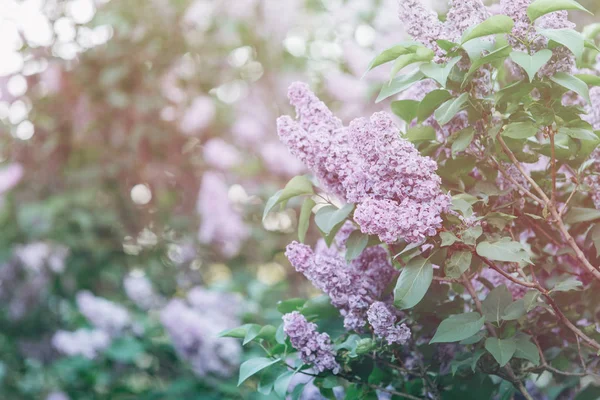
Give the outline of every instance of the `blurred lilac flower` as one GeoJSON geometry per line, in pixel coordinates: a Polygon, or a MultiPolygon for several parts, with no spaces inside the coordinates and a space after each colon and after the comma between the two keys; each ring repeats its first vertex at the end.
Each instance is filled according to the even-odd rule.
{"type": "Polygon", "coordinates": [[[76,300],[79,311],[85,316],[94,327],[103,331],[112,336],[119,334],[127,327],[131,324],[131,319],[127,309],[120,305],[103,298],[95,296],[90,291],[81,291],[77,293],[76,300]]]}
{"type": "Polygon", "coordinates": [[[111,341],[110,336],[105,332],[101,330],[79,329],[73,332],[63,331],[62,330],[55,333],[52,339],[53,346],[60,352],[68,356],[75,356],[79,355],[89,359],[93,359],[110,345],[111,341]]]}
{"type": "Polygon", "coordinates": [[[202,219],[199,234],[199,239],[202,244],[214,244],[224,257],[230,258],[236,255],[249,234],[241,216],[238,212],[234,210],[228,196],[228,188],[222,177],[217,172],[206,172],[203,177],[197,204],[197,209],[202,219]]]}
{"type": "Polygon", "coordinates": [[[242,156],[238,150],[232,145],[219,138],[212,138],[204,144],[203,153],[203,159],[210,167],[221,170],[227,171],[241,164],[242,160],[242,156]]]}

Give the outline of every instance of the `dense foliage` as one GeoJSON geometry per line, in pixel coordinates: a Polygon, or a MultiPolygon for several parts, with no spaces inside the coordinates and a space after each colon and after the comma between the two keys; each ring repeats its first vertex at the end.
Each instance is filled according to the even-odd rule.
{"type": "Polygon", "coordinates": [[[176,0],[70,0],[8,1],[0,9],[0,103],[0,396],[7,399],[401,399],[594,399],[600,397],[600,255],[600,52],[596,46],[600,28],[584,7],[573,0],[505,0],[486,6],[479,0],[423,1],[417,0],[176,0]]]}

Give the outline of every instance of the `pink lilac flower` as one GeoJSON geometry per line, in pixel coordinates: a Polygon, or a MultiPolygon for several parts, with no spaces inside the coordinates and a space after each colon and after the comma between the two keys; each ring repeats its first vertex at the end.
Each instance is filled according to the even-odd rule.
{"type": "Polygon", "coordinates": [[[162,298],[155,292],[151,281],[144,275],[136,271],[136,272],[129,274],[123,281],[125,292],[129,299],[135,303],[140,308],[146,310],[152,309],[162,303],[162,298]]]}
{"type": "Polygon", "coordinates": [[[369,306],[380,297],[388,284],[396,272],[389,262],[387,252],[381,247],[372,247],[365,249],[358,258],[349,263],[344,260],[345,248],[343,244],[346,233],[342,230],[336,237],[336,246],[328,248],[323,241],[319,241],[314,251],[308,246],[294,241],[286,247],[286,255],[294,268],[306,276],[314,286],[321,290],[330,297],[332,305],[339,309],[344,319],[346,329],[360,331],[366,323],[366,313],[369,306]]]}
{"type": "Polygon", "coordinates": [[[221,170],[229,170],[239,165],[242,161],[242,157],[239,151],[233,146],[220,138],[213,138],[206,142],[203,149],[203,159],[209,166],[221,170]]]}
{"type": "Polygon", "coordinates": [[[82,356],[89,359],[93,359],[110,345],[111,341],[110,336],[102,330],[79,329],[73,332],[63,331],[59,331],[55,333],[52,339],[52,344],[59,352],[68,356],[82,356]]]}
{"type": "Polygon", "coordinates": [[[378,235],[386,243],[395,243],[399,237],[410,242],[422,241],[427,236],[435,235],[441,226],[441,214],[447,211],[450,203],[448,196],[442,193],[440,188],[441,180],[436,174],[437,164],[428,157],[422,157],[413,144],[399,137],[399,131],[388,114],[382,112],[374,114],[370,119],[362,118],[354,120],[347,129],[308,88],[306,84],[296,83],[290,87],[290,101],[296,108],[299,120],[295,121],[286,116],[278,119],[279,137],[289,147],[291,152],[309,167],[323,185],[336,195],[349,202],[358,203],[354,216],[363,233],[378,235]]]}
{"type": "Polygon", "coordinates": [[[215,118],[216,112],[216,108],[212,99],[206,96],[200,96],[195,98],[182,117],[179,127],[182,132],[187,135],[194,135],[199,134],[209,126],[215,118]]]}
{"type": "Polygon", "coordinates": [[[443,28],[442,38],[459,44],[462,36],[466,30],[479,24],[489,18],[490,14],[488,10],[481,0],[450,0],[450,7],[443,28]]]}
{"type": "Polygon", "coordinates": [[[76,300],[79,311],[85,316],[94,327],[114,336],[122,331],[131,324],[130,316],[127,310],[122,306],[103,298],[94,296],[90,291],[82,291],[77,293],[76,300]]]}
{"type": "Polygon", "coordinates": [[[203,177],[197,204],[197,209],[202,219],[199,234],[199,239],[201,243],[215,245],[223,256],[230,258],[236,255],[249,234],[248,230],[241,216],[232,206],[228,196],[228,188],[224,180],[218,173],[212,172],[206,172],[203,177]]]}
{"type": "Polygon", "coordinates": [[[336,353],[333,348],[329,335],[326,333],[318,333],[316,324],[308,322],[304,316],[295,310],[294,312],[283,315],[283,328],[285,333],[290,339],[292,345],[300,354],[301,359],[305,364],[312,365],[319,373],[330,369],[335,375],[342,369],[335,359],[336,353]]]}
{"type": "Polygon", "coordinates": [[[260,149],[260,154],[265,166],[271,173],[285,177],[292,177],[304,173],[306,169],[303,163],[294,157],[291,156],[284,145],[279,142],[270,142],[262,145],[260,149]]]}
{"type": "Polygon", "coordinates": [[[409,328],[405,324],[397,325],[396,316],[390,309],[390,306],[382,302],[375,302],[370,307],[367,314],[369,323],[372,327],[374,332],[379,338],[387,340],[388,344],[404,344],[410,339],[411,333],[409,328]]]}
{"type": "Polygon", "coordinates": [[[229,325],[223,325],[221,318],[213,318],[219,315],[219,309],[213,309],[211,313],[202,314],[196,309],[181,299],[172,299],[161,312],[160,316],[161,322],[168,333],[179,356],[190,363],[196,375],[203,377],[207,375],[215,375],[224,377],[231,376],[239,364],[241,357],[241,347],[237,340],[230,338],[218,338],[219,332],[234,327],[229,325]]]}
{"type": "Polygon", "coordinates": [[[425,6],[421,0],[399,0],[399,19],[404,24],[405,30],[412,38],[433,50],[439,56],[443,56],[443,52],[436,42],[441,36],[443,29],[443,24],[439,19],[437,13],[425,6]]]}
{"type": "Polygon", "coordinates": [[[1,195],[11,189],[19,183],[23,176],[24,172],[23,167],[19,164],[11,164],[0,169],[0,195],[1,195]]]}

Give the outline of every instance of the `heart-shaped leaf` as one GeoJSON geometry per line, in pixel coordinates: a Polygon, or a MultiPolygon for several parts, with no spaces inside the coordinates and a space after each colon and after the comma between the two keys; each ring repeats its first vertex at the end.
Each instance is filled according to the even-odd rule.
{"type": "Polygon", "coordinates": [[[496,15],[487,19],[464,33],[462,39],[462,44],[477,38],[497,34],[507,34],[511,32],[515,22],[509,17],[505,15],[496,15]]]}
{"type": "Polygon", "coordinates": [[[533,22],[537,19],[542,16],[556,11],[567,10],[577,10],[586,12],[591,14],[591,12],[589,11],[576,1],[572,0],[536,0],[532,3],[531,3],[527,9],[527,14],[530,20],[533,22]]]}
{"type": "Polygon", "coordinates": [[[510,56],[513,61],[524,69],[528,76],[530,82],[534,80],[536,74],[551,58],[553,54],[551,50],[543,49],[531,56],[527,53],[515,51],[511,52],[510,56]]]}

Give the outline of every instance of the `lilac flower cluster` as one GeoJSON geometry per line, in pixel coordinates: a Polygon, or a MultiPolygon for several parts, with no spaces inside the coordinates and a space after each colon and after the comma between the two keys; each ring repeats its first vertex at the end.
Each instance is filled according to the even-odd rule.
{"type": "Polygon", "coordinates": [[[421,0],[399,0],[399,10],[398,14],[399,18],[405,25],[406,32],[414,39],[425,45],[435,52],[438,56],[442,56],[443,53],[436,40],[440,39],[444,28],[436,13],[424,5],[421,0]]]}
{"type": "Polygon", "coordinates": [[[295,310],[294,312],[283,315],[283,330],[290,339],[293,347],[299,351],[302,361],[306,364],[313,365],[318,372],[322,372],[326,370],[330,370],[335,374],[339,373],[341,367],[335,359],[336,354],[331,343],[328,333],[318,333],[316,324],[308,322],[304,316],[295,310]]]}
{"type": "Polygon", "coordinates": [[[155,292],[151,281],[142,273],[135,271],[134,272],[125,277],[123,281],[124,290],[129,299],[135,303],[140,308],[144,310],[148,310],[156,307],[162,303],[163,299],[155,292]]]}
{"type": "Polygon", "coordinates": [[[368,320],[373,329],[373,332],[380,338],[387,340],[388,344],[404,344],[410,339],[411,333],[409,328],[404,324],[396,325],[396,317],[387,304],[382,302],[374,302],[368,310],[368,320]]]}
{"type": "Polygon", "coordinates": [[[15,245],[12,259],[4,264],[0,265],[0,301],[6,303],[9,317],[14,320],[18,320],[22,318],[44,298],[50,286],[54,274],[61,274],[65,268],[65,260],[69,252],[66,247],[48,242],[34,242],[29,244],[15,245]]]}
{"type": "MultiPolygon", "coordinates": [[[[512,18],[515,22],[512,33],[515,37],[524,41],[533,41],[532,51],[534,52],[547,47],[548,41],[545,37],[539,36],[535,29],[530,29],[531,22],[527,14],[527,9],[533,0],[501,0],[502,13],[512,18]]],[[[564,45],[553,49],[553,55],[550,61],[538,71],[539,76],[551,76],[558,72],[571,72],[575,64],[574,56],[564,45]]],[[[568,14],[565,10],[548,14],[543,16],[536,21],[536,27],[543,29],[561,29],[565,28],[572,29],[576,25],[568,20],[568,14]]],[[[516,50],[526,51],[526,48],[519,40],[509,37],[509,41],[516,50]]],[[[511,64],[512,68],[518,71],[517,67],[511,64]]]]}
{"type": "Polygon", "coordinates": [[[179,356],[188,361],[197,375],[202,377],[211,374],[225,377],[231,375],[235,370],[241,358],[241,347],[237,340],[230,338],[218,338],[219,332],[240,325],[232,307],[221,307],[230,303],[229,295],[218,294],[199,288],[194,288],[186,300],[182,299],[172,299],[163,309],[160,314],[160,320],[168,333],[179,356]],[[208,303],[204,303],[202,299],[209,299],[208,303]],[[217,304],[213,304],[215,300],[219,300],[217,304]]]}
{"type": "Polygon", "coordinates": [[[220,138],[213,138],[204,143],[203,155],[204,161],[210,166],[217,169],[226,171],[238,166],[242,161],[242,156],[238,150],[233,146],[220,138]]]}
{"type": "Polygon", "coordinates": [[[359,331],[363,328],[366,322],[366,314],[369,306],[381,296],[385,288],[396,272],[389,262],[387,252],[381,247],[369,247],[356,259],[349,263],[345,262],[344,255],[343,239],[344,232],[342,231],[337,242],[337,247],[327,248],[324,242],[320,241],[314,252],[309,246],[297,242],[293,242],[287,246],[286,255],[294,268],[306,276],[314,286],[321,290],[330,297],[332,304],[339,309],[344,318],[344,324],[347,329],[359,331]]]}
{"type": "Polygon", "coordinates": [[[131,324],[131,319],[127,310],[122,306],[103,298],[95,296],[90,291],[82,291],[77,293],[76,300],[79,311],[85,316],[94,327],[103,331],[112,336],[118,335],[120,333],[131,324]]]}
{"type": "Polygon", "coordinates": [[[290,101],[296,108],[299,120],[295,121],[287,116],[278,118],[278,131],[281,139],[295,155],[309,167],[325,187],[346,201],[356,203],[355,219],[363,233],[378,235],[383,242],[394,243],[399,237],[409,242],[418,242],[436,234],[442,223],[441,213],[447,212],[450,202],[449,197],[440,191],[441,179],[436,175],[437,164],[428,157],[422,157],[411,143],[399,137],[399,131],[387,113],[375,113],[370,119],[362,118],[354,120],[347,129],[310,90],[305,83],[293,83],[289,90],[290,101]]]}
{"type": "Polygon", "coordinates": [[[228,196],[228,188],[224,180],[218,173],[212,172],[206,172],[203,178],[199,194],[197,205],[197,210],[202,219],[199,234],[199,239],[202,243],[215,245],[223,256],[230,258],[237,254],[249,233],[243,221],[242,217],[232,206],[228,196]]]}
{"type": "Polygon", "coordinates": [[[101,330],[79,329],[73,332],[63,331],[59,331],[55,333],[52,339],[52,344],[59,352],[68,356],[75,356],[79,355],[89,359],[93,359],[110,345],[111,339],[107,333],[101,330]]]}
{"type": "Polygon", "coordinates": [[[456,43],[460,43],[461,38],[465,31],[470,28],[475,26],[489,18],[491,14],[481,0],[451,0],[449,10],[447,14],[446,22],[444,23],[442,33],[440,37],[456,43]]]}

